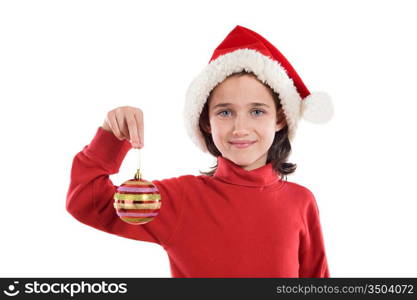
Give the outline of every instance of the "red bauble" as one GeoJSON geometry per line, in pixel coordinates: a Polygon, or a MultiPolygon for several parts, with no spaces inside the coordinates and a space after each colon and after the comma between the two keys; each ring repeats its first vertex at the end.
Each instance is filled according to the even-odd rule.
{"type": "Polygon", "coordinates": [[[156,186],[151,182],[140,178],[140,173],[139,169],[135,176],[135,178],[127,181],[117,188],[117,191],[114,195],[114,207],[121,220],[133,225],[140,225],[145,224],[153,220],[158,214],[161,204],[161,197],[156,186]]]}

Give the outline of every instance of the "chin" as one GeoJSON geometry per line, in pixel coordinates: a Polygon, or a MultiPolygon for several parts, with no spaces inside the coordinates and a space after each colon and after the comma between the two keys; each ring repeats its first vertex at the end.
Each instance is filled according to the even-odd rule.
{"type": "Polygon", "coordinates": [[[229,156],[228,155],[228,159],[232,161],[236,164],[242,167],[245,167],[250,165],[254,163],[255,161],[255,159],[251,159],[246,156],[247,157],[237,157],[236,155],[232,156],[233,155],[229,156]]]}
{"type": "Polygon", "coordinates": [[[266,161],[267,156],[266,152],[262,154],[262,152],[241,153],[237,153],[229,152],[225,157],[229,159],[229,160],[242,167],[246,167],[254,165],[255,163],[257,164],[264,160],[266,161]]]}

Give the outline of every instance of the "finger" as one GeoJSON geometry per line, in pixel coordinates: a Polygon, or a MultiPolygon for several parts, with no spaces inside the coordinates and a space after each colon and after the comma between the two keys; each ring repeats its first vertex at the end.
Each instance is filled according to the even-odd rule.
{"type": "Polygon", "coordinates": [[[113,134],[119,139],[121,139],[121,135],[116,118],[114,113],[109,113],[108,120],[109,125],[112,130],[113,134]]]}
{"type": "Polygon", "coordinates": [[[119,139],[123,140],[121,139],[129,138],[129,135],[127,131],[127,127],[125,125],[126,120],[125,119],[125,115],[123,111],[121,110],[116,110],[115,115],[115,116],[119,131],[119,139]]]}
{"type": "Polygon", "coordinates": [[[132,111],[130,111],[130,110],[126,112],[126,121],[128,126],[129,134],[129,138],[132,145],[132,146],[137,147],[139,146],[139,140],[137,128],[136,120],[132,111]]]}
{"type": "Polygon", "coordinates": [[[138,125],[138,135],[140,139],[141,146],[143,147],[144,145],[144,126],[143,113],[136,111],[134,114],[135,120],[136,118],[136,122],[138,125]]]}

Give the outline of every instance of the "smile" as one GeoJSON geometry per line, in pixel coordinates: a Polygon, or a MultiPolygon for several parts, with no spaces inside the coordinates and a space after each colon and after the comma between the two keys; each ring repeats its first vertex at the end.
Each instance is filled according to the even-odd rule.
{"type": "Polygon", "coordinates": [[[229,143],[233,146],[239,149],[242,149],[247,148],[255,143],[256,142],[252,142],[248,143],[229,143]]]}

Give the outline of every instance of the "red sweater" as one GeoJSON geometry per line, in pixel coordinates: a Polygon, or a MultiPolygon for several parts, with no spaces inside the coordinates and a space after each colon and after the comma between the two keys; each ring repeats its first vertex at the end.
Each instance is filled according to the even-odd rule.
{"type": "Polygon", "coordinates": [[[158,216],[149,223],[142,225],[131,225],[120,220],[113,206],[113,196],[117,188],[109,178],[109,174],[117,173],[128,151],[132,148],[130,142],[126,140],[120,141],[111,133],[99,128],[91,143],[83,148],[74,158],[71,173],[71,180],[66,201],[66,209],[75,218],[81,222],[100,230],[127,238],[159,244],[165,249],[169,257],[172,277],[329,277],[329,272],[319,218],[319,211],[313,194],[307,188],[297,184],[281,180],[274,171],[270,163],[249,172],[221,156],[217,158],[218,167],[214,177],[203,175],[198,176],[186,175],[160,180],[152,180],[160,192],[162,204],[158,216]]]}

